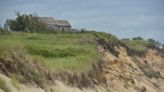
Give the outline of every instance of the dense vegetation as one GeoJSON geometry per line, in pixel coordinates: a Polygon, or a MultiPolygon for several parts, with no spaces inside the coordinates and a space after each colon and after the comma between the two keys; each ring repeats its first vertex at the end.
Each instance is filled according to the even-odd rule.
{"type": "Polygon", "coordinates": [[[3,50],[4,50],[4,48],[20,47],[24,49],[30,54],[31,58],[37,59],[39,61],[46,64],[47,65],[54,69],[61,70],[65,69],[77,71],[83,71],[89,69],[90,65],[94,62],[96,62],[100,60],[100,56],[97,51],[96,48],[97,48],[94,40],[94,36],[92,34],[88,33],[81,33],[83,34],[75,33],[64,33],[52,34],[32,33],[16,32],[12,32],[9,34],[1,34],[0,37],[0,49],[3,50]]]}
{"type": "Polygon", "coordinates": [[[135,37],[131,39],[122,39],[121,42],[126,45],[130,53],[130,54],[139,55],[144,55],[144,52],[148,51],[147,50],[147,49],[151,49],[149,48],[159,50],[160,48],[160,43],[159,42],[152,39],[144,40],[143,38],[139,37],[135,37]]]}
{"type": "Polygon", "coordinates": [[[38,16],[35,16],[31,14],[21,14],[18,12],[17,11],[16,16],[17,16],[15,20],[11,20],[9,21],[9,25],[6,26],[9,26],[10,29],[14,31],[18,31],[31,32],[43,32],[52,31],[46,27],[46,25],[39,21],[38,16]]]}

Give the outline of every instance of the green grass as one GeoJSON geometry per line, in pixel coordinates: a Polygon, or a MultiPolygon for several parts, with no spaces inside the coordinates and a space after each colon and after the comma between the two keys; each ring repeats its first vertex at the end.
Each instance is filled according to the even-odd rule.
{"type": "Polygon", "coordinates": [[[31,58],[36,59],[45,64],[49,67],[55,70],[65,70],[80,71],[84,71],[88,70],[91,66],[92,63],[95,62],[99,61],[101,56],[100,55],[97,51],[97,49],[96,45],[94,41],[94,36],[90,33],[62,33],[52,34],[34,33],[14,32],[10,33],[12,34],[0,34],[0,49],[14,47],[12,46],[20,47],[24,48],[29,54],[31,58]]]}
{"type": "Polygon", "coordinates": [[[147,42],[144,40],[122,40],[122,42],[123,42],[132,50],[137,53],[143,53],[146,49],[147,47],[146,46],[147,42]]]}

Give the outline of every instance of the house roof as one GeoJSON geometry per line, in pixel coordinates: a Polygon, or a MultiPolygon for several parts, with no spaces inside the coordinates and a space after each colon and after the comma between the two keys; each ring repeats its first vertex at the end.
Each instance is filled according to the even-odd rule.
{"type": "Polygon", "coordinates": [[[66,20],[57,20],[55,21],[59,24],[57,25],[64,26],[71,26],[71,24],[66,20]]]}
{"type": "Polygon", "coordinates": [[[54,24],[54,20],[55,22],[54,18],[50,17],[39,17],[39,20],[44,23],[47,24],[54,24]]]}
{"type": "Polygon", "coordinates": [[[47,24],[61,26],[71,26],[71,24],[66,20],[55,20],[54,18],[50,17],[39,17],[39,20],[44,23],[47,24]]]}

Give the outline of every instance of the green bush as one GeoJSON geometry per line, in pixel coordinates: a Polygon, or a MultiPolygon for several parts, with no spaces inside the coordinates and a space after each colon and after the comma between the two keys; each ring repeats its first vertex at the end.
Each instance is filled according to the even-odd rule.
{"type": "Polygon", "coordinates": [[[140,37],[135,37],[131,39],[133,40],[145,40],[143,38],[139,36],[140,37]]]}
{"type": "Polygon", "coordinates": [[[147,42],[147,47],[152,48],[159,48],[160,44],[159,42],[154,40],[155,39],[148,39],[147,42]]]}
{"type": "Polygon", "coordinates": [[[160,72],[156,71],[145,71],[144,73],[147,77],[152,78],[153,78],[153,77],[157,79],[161,77],[160,72]]]}
{"type": "Polygon", "coordinates": [[[48,29],[45,24],[41,23],[38,18],[37,16],[34,16],[30,14],[29,15],[27,14],[22,14],[22,16],[19,12],[15,15],[17,15],[16,20],[14,20],[10,21],[10,25],[9,26],[11,30],[18,31],[31,32],[35,32],[42,31],[40,32],[44,31],[48,30],[48,29]]]}
{"type": "Polygon", "coordinates": [[[118,52],[116,51],[114,47],[120,46],[119,45],[120,42],[117,37],[111,34],[103,32],[94,32],[92,33],[96,38],[97,42],[103,46],[104,48],[105,49],[111,52],[113,55],[118,56],[118,52]]]}
{"type": "Polygon", "coordinates": [[[131,39],[133,40],[126,39],[122,39],[121,41],[124,45],[125,43],[125,45],[127,48],[128,52],[132,55],[142,55],[148,50],[146,49],[151,49],[149,48],[154,49],[155,49],[159,51],[160,43],[157,41],[156,41],[153,39],[144,40],[143,38],[139,37],[135,37],[133,38],[131,39]]]}
{"type": "Polygon", "coordinates": [[[147,47],[146,46],[147,42],[141,38],[139,37],[137,37],[131,40],[121,40],[122,43],[125,44],[127,50],[129,55],[140,55],[144,54],[145,51],[146,53],[147,47]]]}

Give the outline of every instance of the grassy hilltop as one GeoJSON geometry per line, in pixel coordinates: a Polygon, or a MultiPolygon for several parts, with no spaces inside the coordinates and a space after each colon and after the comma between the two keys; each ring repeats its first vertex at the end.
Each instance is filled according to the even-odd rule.
{"type": "Polygon", "coordinates": [[[120,40],[116,37],[110,34],[105,33],[101,32],[73,32],[49,33],[40,33],[36,32],[32,33],[28,32],[10,32],[8,33],[1,33],[0,36],[0,50],[1,52],[5,51],[5,49],[17,48],[21,48],[25,50],[29,55],[31,59],[36,59],[36,61],[39,61],[45,65],[46,65],[52,69],[57,70],[85,71],[89,69],[93,63],[95,63],[101,60],[101,58],[102,58],[100,54],[97,50],[97,45],[98,45],[96,40],[97,38],[102,39],[100,42],[101,43],[104,41],[108,42],[107,43],[107,47],[113,54],[117,54],[117,53],[114,48],[114,47],[119,45],[120,44],[121,44],[126,47],[129,52],[129,54],[135,54],[140,55],[144,53],[147,49],[148,47],[151,48],[157,48],[158,50],[159,45],[160,44],[152,39],[146,40],[145,40],[139,37],[136,37],[130,40],[131,39],[124,39],[120,40]]]}
{"type": "Polygon", "coordinates": [[[65,33],[51,34],[33,33],[17,32],[13,32],[10,34],[4,35],[0,35],[0,50],[2,51],[5,49],[11,48],[18,47],[25,49],[29,54],[31,58],[36,59],[41,62],[56,70],[61,70],[65,69],[76,71],[84,71],[90,68],[91,64],[100,60],[100,55],[97,51],[96,48],[97,50],[96,44],[94,40],[94,36],[89,33],[65,33]]]}

